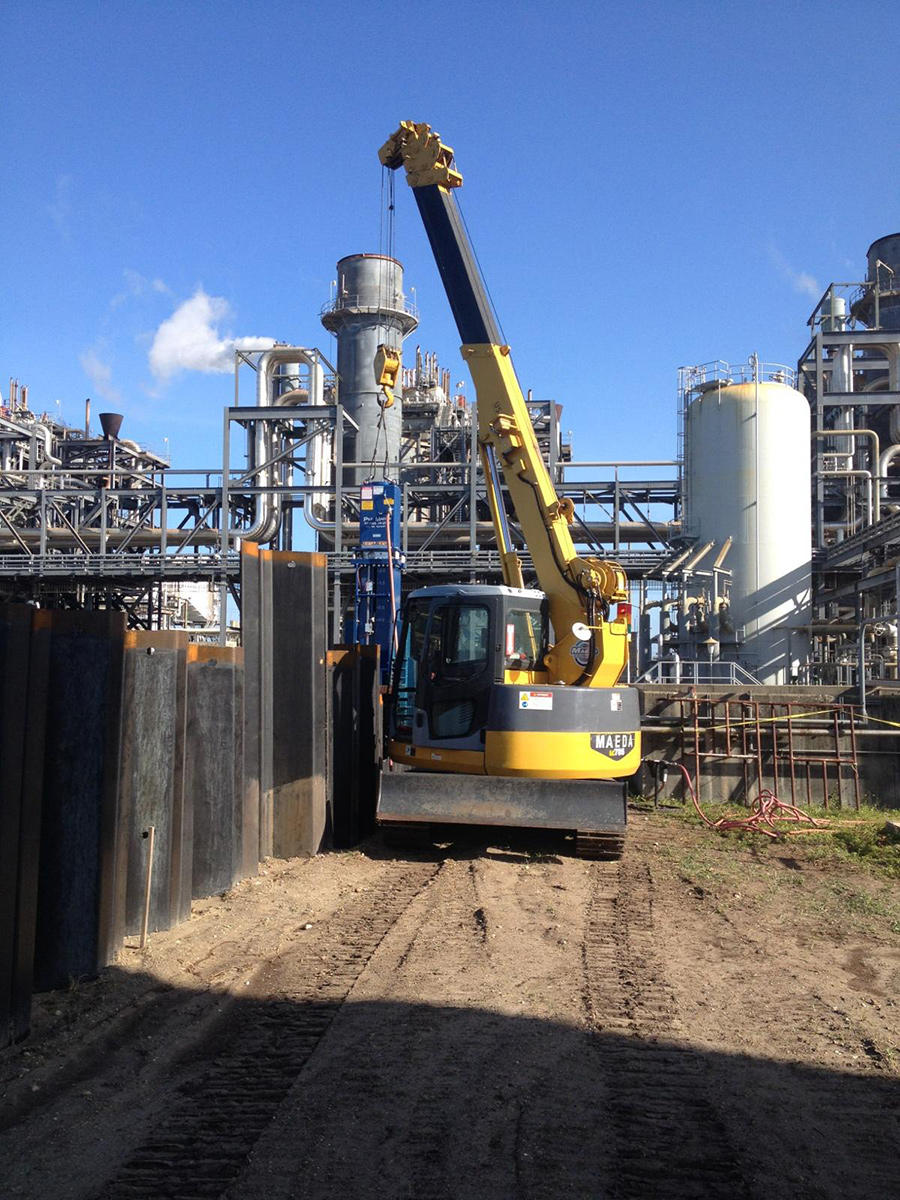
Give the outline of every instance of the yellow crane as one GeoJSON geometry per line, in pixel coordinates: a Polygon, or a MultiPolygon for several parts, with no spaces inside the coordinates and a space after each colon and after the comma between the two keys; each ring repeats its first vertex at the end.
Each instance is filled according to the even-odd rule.
{"type": "Polygon", "coordinates": [[[384,771],[377,815],[379,823],[395,833],[440,824],[535,826],[575,831],[579,853],[591,857],[621,854],[626,813],[624,780],[640,763],[639,705],[635,690],[618,684],[628,659],[629,623],[611,607],[628,599],[626,576],[618,563],[577,555],[570,531],[574,516],[572,501],[558,496],[541,455],[528,410],[454,197],[462,181],[451,150],[427,124],[403,122],[378,153],[387,168],[405,168],[458,328],[477,397],[478,440],[488,500],[502,563],[504,585],[444,585],[416,590],[405,601],[387,708],[389,762],[407,769],[384,771]],[[521,561],[512,546],[501,489],[501,475],[533,564],[539,588],[524,588],[521,561]]]}

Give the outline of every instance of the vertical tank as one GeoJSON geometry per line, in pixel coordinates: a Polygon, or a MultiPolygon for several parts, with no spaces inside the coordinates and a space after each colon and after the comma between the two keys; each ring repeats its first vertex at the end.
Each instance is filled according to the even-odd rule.
{"type": "Polygon", "coordinates": [[[793,387],[765,376],[755,363],[749,368],[727,368],[726,378],[705,382],[691,390],[685,414],[685,517],[687,531],[700,541],[734,539],[727,565],[732,570],[731,609],[734,626],[745,631],[739,659],[764,684],[787,684],[807,657],[808,638],[801,628],[810,621],[811,563],[810,422],[808,402],[793,387]],[[751,377],[745,382],[731,382],[742,375],[751,377]]]}
{"type": "Polygon", "coordinates": [[[402,389],[398,379],[393,407],[383,409],[380,402],[383,397],[375,382],[374,361],[378,346],[383,343],[400,350],[404,338],[417,326],[417,320],[404,298],[402,265],[395,259],[382,255],[359,254],[342,258],[337,264],[337,294],[322,314],[322,324],[337,337],[337,365],[340,401],[359,429],[348,432],[343,445],[343,460],[367,464],[345,472],[344,484],[357,485],[374,476],[385,476],[384,463],[399,461],[402,418],[402,389]]]}
{"type": "Polygon", "coordinates": [[[900,330],[900,234],[896,233],[878,238],[869,247],[867,253],[867,282],[869,286],[853,307],[853,315],[867,325],[893,331],[900,330]],[[877,283],[879,290],[879,302],[876,310],[874,287],[877,283]]]}

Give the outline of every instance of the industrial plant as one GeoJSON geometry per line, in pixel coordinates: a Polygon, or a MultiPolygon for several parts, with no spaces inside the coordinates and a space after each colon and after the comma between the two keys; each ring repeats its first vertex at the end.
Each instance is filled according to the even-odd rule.
{"type": "MultiPolygon", "coordinates": [[[[321,325],[335,337],[336,349],[288,345],[235,356],[235,402],[225,407],[221,461],[191,474],[128,438],[121,414],[85,412],[84,427],[71,428],[46,412],[13,377],[0,412],[0,590],[4,599],[51,607],[121,610],[134,630],[187,627],[225,641],[228,598],[240,596],[238,551],[243,541],[286,551],[308,543],[307,526],[328,563],[332,641],[368,642],[391,595],[367,572],[376,562],[361,537],[373,485],[396,496],[395,596],[433,581],[493,582],[500,566],[478,455],[474,405],[453,378],[461,373],[410,341],[420,319],[404,291],[402,265],[385,255],[356,254],[338,261],[336,294],[322,308],[321,325]],[[385,408],[372,368],[378,345],[405,343],[405,358],[393,405],[385,408]],[[180,584],[205,584],[217,597],[200,612],[178,602],[180,584]]],[[[900,536],[900,234],[872,243],[863,280],[830,284],[810,315],[797,366],[716,361],[678,369],[680,432],[670,461],[583,462],[564,428],[562,402],[527,395],[528,410],[555,490],[574,505],[573,540],[586,551],[602,551],[627,569],[633,612],[630,677],[768,684],[879,684],[897,678],[897,541],[900,536]]],[[[510,532],[528,573],[529,553],[513,521],[510,532]]]]}
{"type": "Polygon", "coordinates": [[[269,1200],[415,1197],[868,1197],[897,1195],[896,1110],[900,822],[900,233],[874,240],[855,280],[830,283],[796,333],[796,361],[773,363],[761,345],[743,360],[673,364],[669,457],[592,458],[576,405],[519,374],[459,204],[463,166],[430,125],[404,120],[369,159],[382,165],[382,234],[376,245],[332,245],[315,269],[322,290],[288,340],[218,338],[226,301],[198,292],[157,329],[202,298],[214,315],[179,335],[179,368],[223,371],[213,461],[188,464],[134,436],[126,406],[71,396],[65,409],[13,374],[0,406],[0,1193],[44,1200],[269,1200]],[[460,357],[446,362],[401,260],[429,246],[458,336],[460,357]],[[395,247],[394,209],[420,218],[395,247]],[[216,359],[186,353],[211,334],[216,359]]]}
{"type": "Polygon", "coordinates": [[[36,911],[37,975],[47,986],[109,960],[123,934],[168,927],[189,913],[191,901],[255,873],[258,860],[353,845],[380,825],[386,839],[418,842],[449,825],[523,826],[568,831],[581,858],[618,858],[624,847],[627,793],[684,794],[676,762],[703,798],[749,802],[755,791],[782,792],[794,805],[859,806],[865,795],[893,796],[900,566],[900,234],[872,242],[862,280],[830,283],[799,333],[797,365],[712,361],[678,369],[678,437],[669,460],[583,460],[564,421],[564,397],[537,396],[519,383],[454,199],[462,180],[452,153],[427,126],[404,122],[379,153],[388,174],[404,167],[459,330],[465,368],[437,360],[393,253],[356,253],[339,258],[331,295],[309,319],[309,340],[235,352],[233,394],[223,406],[220,459],[188,470],[130,439],[122,413],[85,411],[77,428],[53,416],[13,377],[0,412],[0,658],[6,678],[4,734],[16,750],[4,766],[22,856],[16,912],[36,911]],[[72,875],[72,841],[80,845],[95,879],[86,926],[58,905],[82,886],[72,875]],[[42,805],[24,797],[43,796],[42,901],[29,870],[42,805]]]}

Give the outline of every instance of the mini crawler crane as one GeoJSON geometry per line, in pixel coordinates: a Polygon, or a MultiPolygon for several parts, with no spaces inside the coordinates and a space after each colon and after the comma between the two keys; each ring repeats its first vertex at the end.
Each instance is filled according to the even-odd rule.
{"type": "Polygon", "coordinates": [[[575,506],[557,495],[538,447],[531,419],[454,197],[463,179],[455,167],[452,151],[427,124],[404,122],[379,151],[380,162],[389,169],[405,167],[453,313],[476,390],[478,438],[487,496],[502,564],[503,586],[445,585],[414,590],[405,600],[386,711],[387,756],[376,817],[390,840],[404,840],[443,824],[550,828],[575,832],[577,852],[584,857],[618,857],[623,850],[626,815],[625,780],[640,763],[640,724],[637,692],[618,683],[628,658],[629,634],[627,618],[612,613],[612,606],[628,600],[627,581],[619,564],[577,555],[570,532],[575,506]],[[501,488],[501,476],[535,569],[539,590],[524,587],[521,562],[513,548],[501,488]]]}

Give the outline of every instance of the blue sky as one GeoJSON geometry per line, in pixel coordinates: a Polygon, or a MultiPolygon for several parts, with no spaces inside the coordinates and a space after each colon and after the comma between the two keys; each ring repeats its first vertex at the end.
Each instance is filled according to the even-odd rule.
{"type": "MultiPolygon", "coordinates": [[[[376,149],[402,118],[429,121],[454,148],[465,180],[460,200],[524,388],[563,403],[578,458],[670,458],[675,452],[677,367],[717,358],[797,363],[810,310],[828,281],[862,278],[868,243],[900,228],[896,177],[898,106],[892,68],[900,27],[897,3],[693,3],[358,3],[59,3],[5,0],[2,128],[0,376],[28,383],[33,406],[82,422],[84,397],[127,414],[123,434],[169,451],[176,466],[215,466],[220,457],[221,409],[232,397],[231,375],[178,367],[177,355],[160,353],[159,327],[175,314],[207,332],[202,348],[181,355],[196,367],[217,365],[231,337],[263,336],[334,349],[318,319],[338,257],[379,248],[382,176],[376,149]]],[[[395,247],[421,312],[417,340],[462,379],[458,339],[410,193],[398,179],[395,247]]]]}

